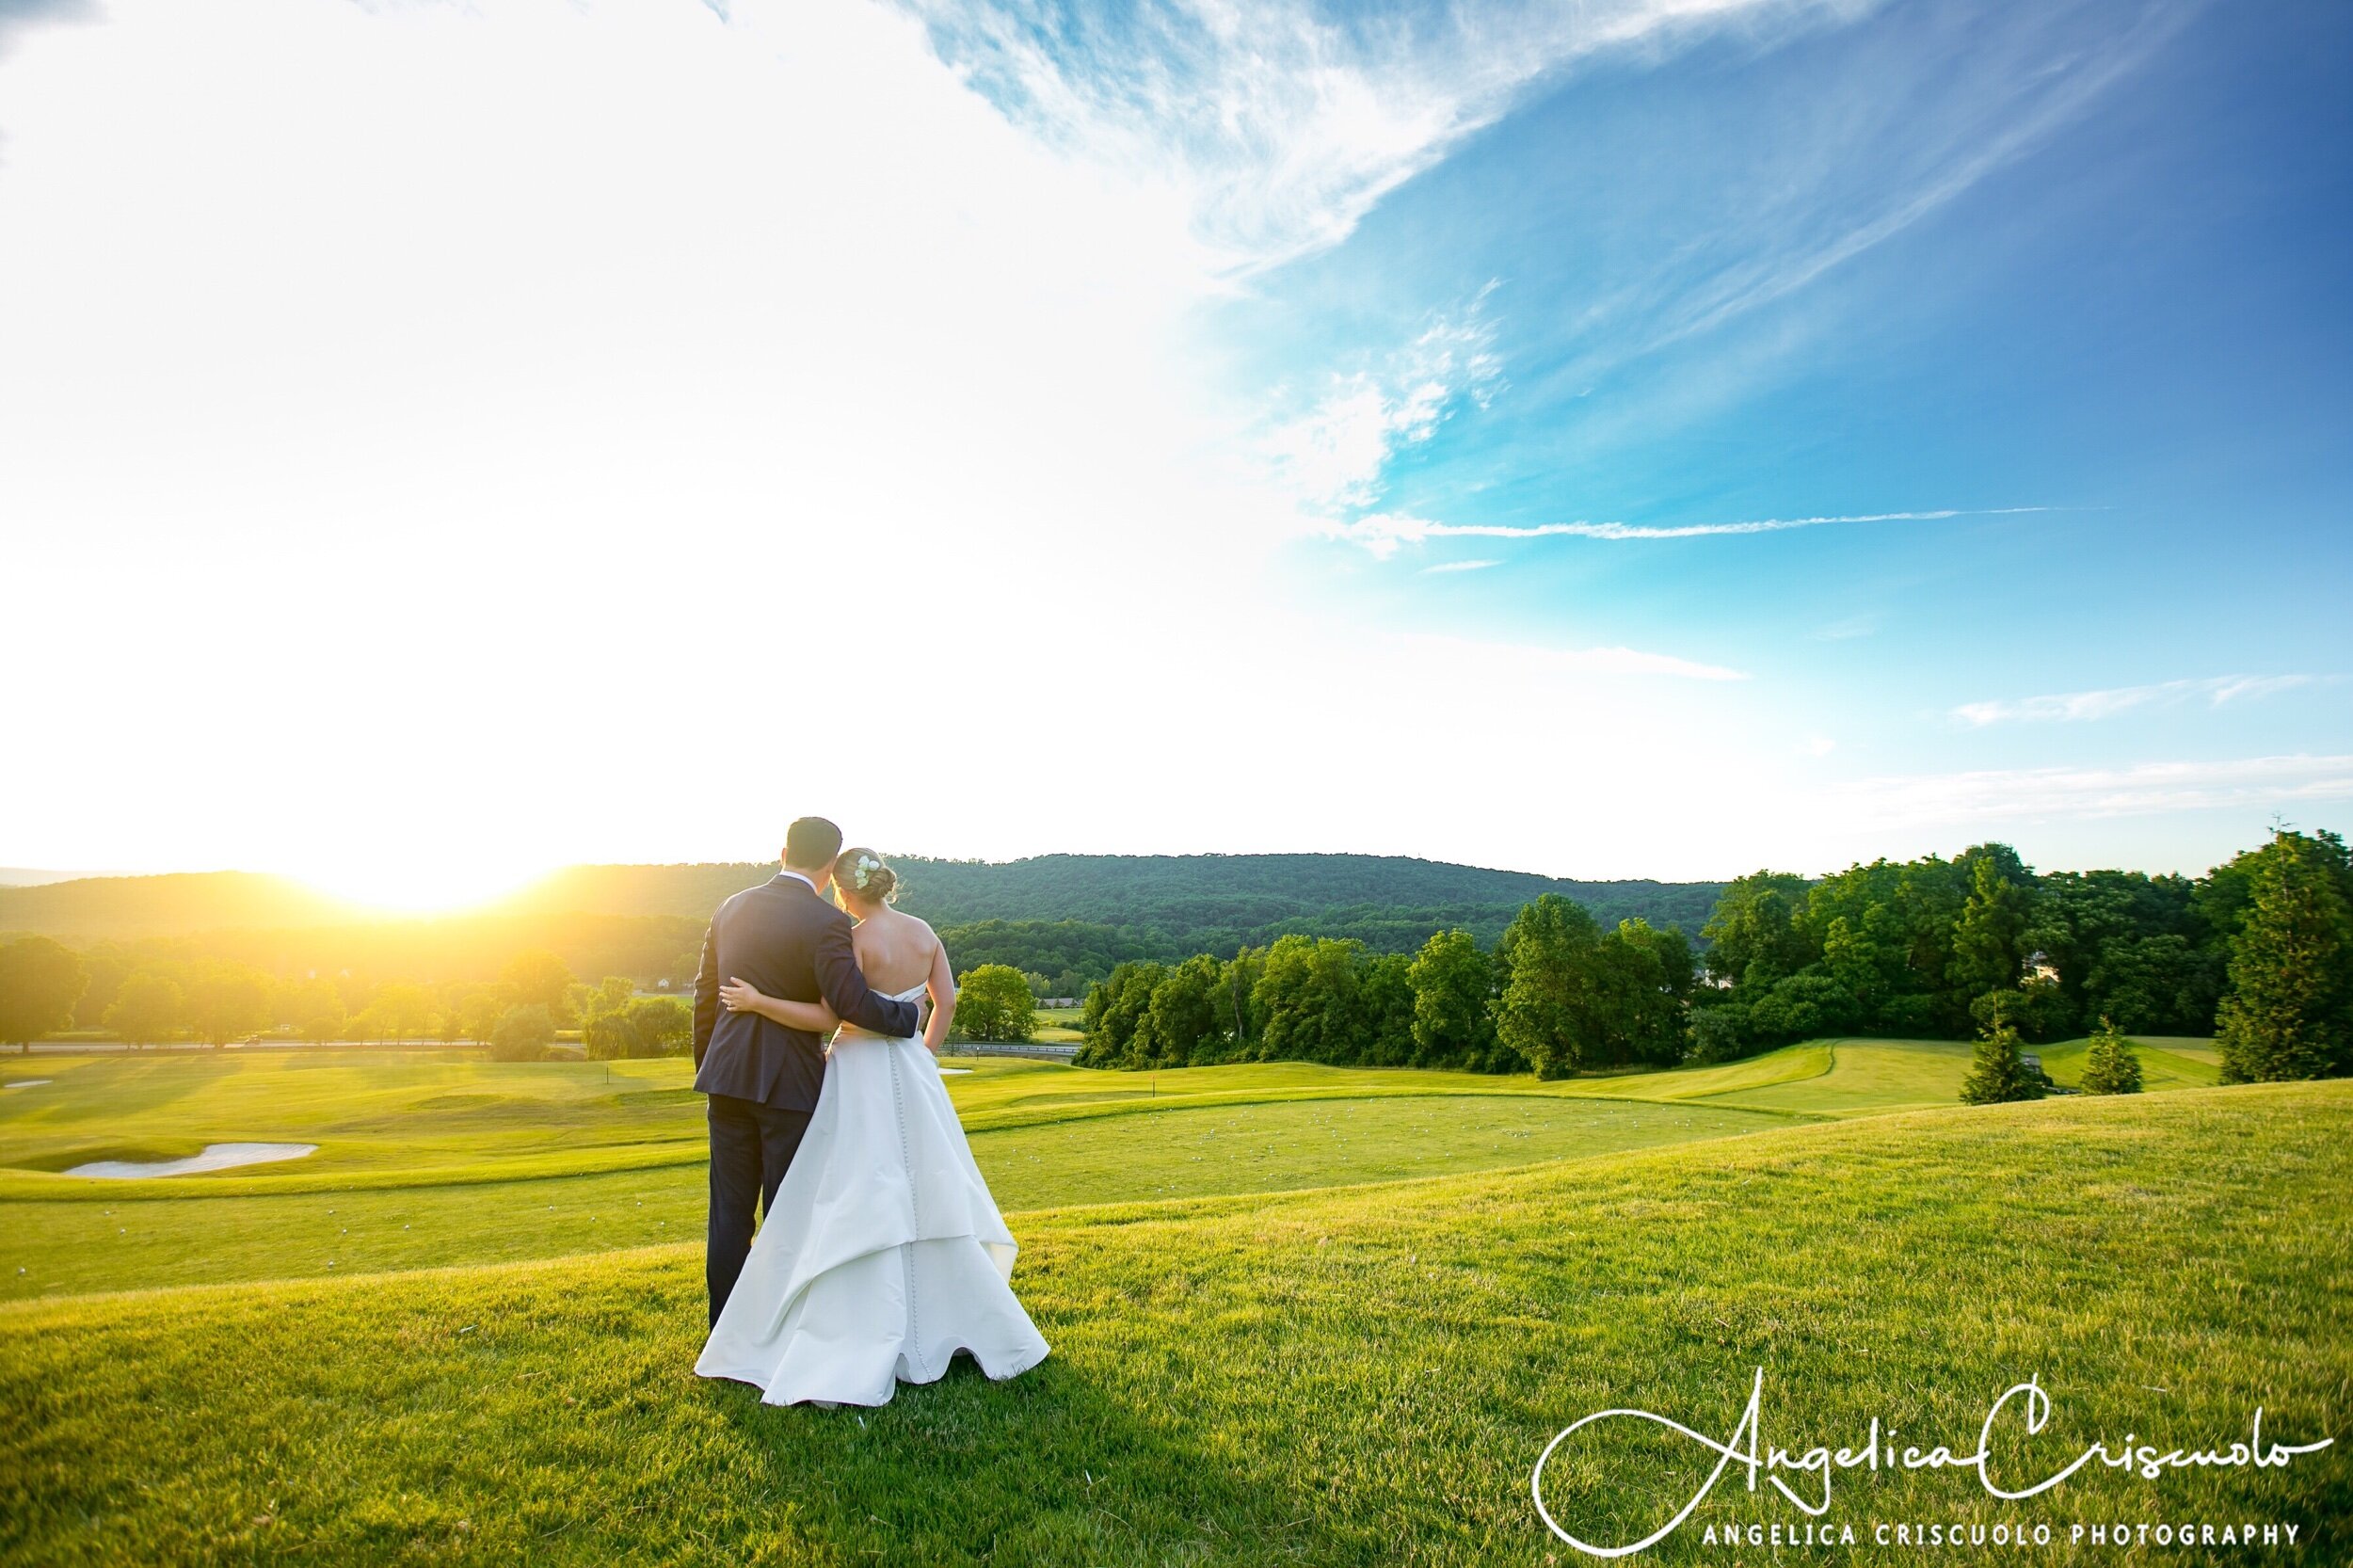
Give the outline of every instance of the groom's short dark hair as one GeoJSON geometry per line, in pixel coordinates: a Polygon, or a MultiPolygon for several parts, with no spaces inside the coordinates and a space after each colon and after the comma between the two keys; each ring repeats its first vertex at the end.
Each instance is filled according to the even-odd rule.
{"type": "Polygon", "coordinates": [[[843,838],[840,828],[826,819],[811,816],[796,820],[789,827],[784,852],[784,863],[796,869],[814,870],[829,866],[841,850],[843,838]]]}

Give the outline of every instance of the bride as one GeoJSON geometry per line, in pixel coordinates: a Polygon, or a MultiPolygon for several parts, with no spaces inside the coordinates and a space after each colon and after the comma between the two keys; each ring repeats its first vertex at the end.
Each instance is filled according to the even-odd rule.
{"type": "MultiPolygon", "coordinates": [[[[936,1381],[958,1350],[968,1352],[991,1379],[1008,1379],[1040,1363],[1048,1350],[1007,1284],[1017,1251],[973,1159],[935,1063],[954,1014],[953,975],[942,945],[926,922],[890,907],[897,876],[872,850],[854,848],[836,860],[834,883],[856,924],[851,940],[859,967],[873,988],[909,1001],[927,992],[932,1006],[921,1038],[888,1039],[843,1026],[828,1050],[818,1105],[696,1367],[700,1375],[757,1384],[766,1403],[886,1404],[899,1383],[936,1381]]],[[[724,1006],[823,1034],[840,1022],[824,1004],[776,1000],[733,978],[719,989],[724,1006]]]]}

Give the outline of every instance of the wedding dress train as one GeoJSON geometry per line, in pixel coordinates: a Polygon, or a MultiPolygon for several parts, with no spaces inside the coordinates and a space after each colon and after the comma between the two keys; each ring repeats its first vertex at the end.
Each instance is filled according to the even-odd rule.
{"type": "MultiPolygon", "coordinates": [[[[1017,1249],[976,1165],[930,1050],[918,1038],[886,1039],[843,1026],[828,1057],[817,1107],[741,1274],[696,1366],[699,1375],[754,1384],[771,1405],[806,1401],[879,1405],[891,1400],[897,1382],[928,1383],[940,1378],[957,1350],[968,1351],[990,1379],[1008,1379],[1040,1363],[1049,1351],[1007,1283],[1017,1249]]],[[[920,997],[920,984],[898,1000],[920,997]]]]}

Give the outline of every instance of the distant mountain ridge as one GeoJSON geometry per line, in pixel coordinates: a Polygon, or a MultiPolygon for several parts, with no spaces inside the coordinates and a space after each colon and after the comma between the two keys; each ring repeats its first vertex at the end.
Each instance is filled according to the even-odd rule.
{"type": "Polygon", "coordinates": [[[284,876],[243,872],[213,872],[79,878],[24,886],[0,887],[0,931],[31,932],[65,938],[91,939],[188,935],[228,930],[302,929],[369,922],[386,918],[284,876]]]}
{"type": "MultiPolygon", "coordinates": [[[[1696,934],[1723,885],[1641,880],[1583,881],[1404,857],[1353,855],[1048,856],[1002,863],[892,856],[904,883],[903,906],[944,926],[990,921],[1078,921],[1127,930],[1156,950],[1213,951],[1294,930],[1343,929],[1380,947],[1410,947],[1442,924],[1465,924],[1489,939],[1520,905],[1545,892],[1559,892],[1586,905],[1605,924],[1636,915],[1696,934]]],[[[30,931],[86,941],[242,930],[290,930],[414,922],[328,895],[288,877],[222,872],[82,879],[0,888],[0,931],[30,931]]],[[[563,915],[702,920],[728,895],[775,874],[774,862],[571,866],[482,908],[435,918],[511,921],[563,915]]]]}

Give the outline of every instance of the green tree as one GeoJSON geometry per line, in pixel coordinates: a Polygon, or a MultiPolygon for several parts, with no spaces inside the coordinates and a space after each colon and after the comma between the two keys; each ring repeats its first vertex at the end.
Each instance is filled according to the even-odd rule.
{"type": "Polygon", "coordinates": [[[1963,1006],[1991,991],[2009,991],[2018,984],[2025,950],[2024,942],[2032,906],[2027,873],[2009,846],[1990,845],[1965,852],[1961,860],[1970,867],[1971,890],[1953,930],[1946,974],[1951,996],[1963,1006]]]}
{"type": "Polygon", "coordinates": [[[1998,1012],[1981,1035],[1974,1052],[1972,1065],[1961,1085],[1961,1099],[1965,1104],[1977,1105],[2041,1099],[2046,1095],[2044,1080],[2025,1064],[2019,1033],[1998,1012]]]}
{"type": "Polygon", "coordinates": [[[2240,928],[2230,944],[2229,991],[2220,1007],[2217,1043],[2225,1081],[2259,1081],[2344,1075],[2353,1066],[2353,903],[2347,896],[2353,879],[2344,841],[2331,832],[2312,835],[2282,828],[2249,865],[2248,900],[2240,928]]]}
{"type": "Polygon", "coordinates": [[[693,1019],[691,1006],[680,998],[643,997],[631,1000],[624,1015],[637,1035],[639,1053],[646,1056],[683,1056],[691,1054],[693,1019]]]}
{"type": "Polygon", "coordinates": [[[2142,1065],[2130,1041],[2104,1016],[2089,1043],[2085,1068],[2079,1085],[2086,1095],[2124,1095],[2143,1092],[2142,1065]]]}
{"type": "Polygon", "coordinates": [[[1259,1056],[1267,1060],[1306,1060],[1343,1065],[1357,1060],[1366,1041],[1368,1020],[1362,1006],[1361,941],[1288,935],[1270,944],[1253,995],[1253,1010],[1261,1023],[1259,1056]]]}
{"type": "Polygon", "coordinates": [[[1762,1043],[1784,1044],[1842,1033],[1858,1026],[1862,1013],[1854,996],[1834,979],[1816,968],[1779,981],[1747,1010],[1749,1034],[1762,1043]]]}
{"type": "Polygon", "coordinates": [[[1493,967],[1469,932],[1456,929],[1433,934],[1412,961],[1407,976],[1414,994],[1412,1034],[1415,1048],[1414,1064],[1430,1067],[1467,1067],[1476,1070],[1499,1070],[1492,1006],[1493,967]]]}
{"type": "Polygon", "coordinates": [[[635,982],[626,977],[607,975],[587,994],[582,1015],[585,1018],[599,1015],[618,1013],[626,1009],[635,991],[635,982]]]}
{"type": "Polygon", "coordinates": [[[2201,946],[2186,933],[2163,931],[2153,934],[2121,932],[2098,943],[2084,979],[2082,1007],[2097,1016],[2114,1016],[2121,1027],[2141,1032],[2203,1036],[2216,1032],[2217,1008],[2225,973],[2226,955],[2216,946],[2201,946]]]}
{"type": "Polygon", "coordinates": [[[1398,1066],[1412,1063],[1416,1050],[1413,1030],[1417,998],[1411,981],[1412,960],[1402,953],[1374,956],[1364,967],[1359,990],[1365,1030],[1354,1061],[1363,1065],[1398,1066]]]}
{"type": "Polygon", "coordinates": [[[485,989],[470,993],[459,1002],[457,1010],[459,1038],[478,1042],[488,1042],[504,1009],[496,992],[485,989]]]}
{"type": "Polygon", "coordinates": [[[1807,880],[1795,874],[1760,871],[1727,884],[1701,935],[1708,944],[1709,971],[1740,986],[1762,992],[1785,976],[1798,972],[1816,956],[1800,914],[1807,898],[1807,880]]]}
{"type": "Polygon", "coordinates": [[[1754,1048],[1748,1007],[1731,1000],[1718,1000],[1691,1007],[1687,1023],[1688,1047],[1686,1060],[1694,1064],[1714,1064],[1733,1061],[1747,1054],[1754,1048]]]}
{"type": "Polygon", "coordinates": [[[647,1055],[636,1026],[622,1011],[594,1013],[583,1025],[584,1053],[588,1060],[607,1061],[647,1055]]]}
{"type": "Polygon", "coordinates": [[[1853,1000],[1862,1018],[1877,1018],[1895,998],[1904,993],[1909,976],[1908,954],[1898,914],[1891,904],[1870,903],[1858,914],[1839,914],[1831,918],[1825,929],[1822,968],[1853,1000]]]}
{"type": "Polygon", "coordinates": [[[1222,967],[1214,957],[1205,954],[1193,957],[1168,970],[1153,989],[1134,1032],[1131,1058],[1143,1065],[1183,1066],[1224,1032],[1219,1005],[1222,999],[1222,967]]]}
{"type": "Polygon", "coordinates": [[[507,1062],[531,1062],[542,1059],[556,1035],[553,1022],[546,1004],[536,1002],[510,1007],[500,1016],[491,1032],[489,1054],[493,1060],[507,1062]]]}
{"type": "Polygon", "coordinates": [[[959,980],[953,1030],[963,1039],[990,1042],[1027,1042],[1032,1037],[1035,1026],[1034,1000],[1020,971],[1007,965],[984,964],[968,970],[959,980]]]}
{"type": "Polygon", "coordinates": [[[217,1048],[233,1039],[265,1027],[270,1021],[270,983],[266,975],[248,966],[215,962],[202,968],[192,977],[184,995],[184,1017],[198,1036],[217,1048]]]}
{"type": "Polygon", "coordinates": [[[1115,966],[1107,979],[1090,988],[1082,1011],[1082,1025],[1086,1039],[1076,1060],[1082,1065],[1111,1067],[1137,1065],[1132,1048],[1134,1037],[1165,970],[1159,963],[1127,962],[1115,966]]]}
{"type": "Polygon", "coordinates": [[[1601,1037],[1596,1055],[1600,1063],[1611,1065],[1641,1064],[1673,1065],[1685,1050],[1685,1015],[1694,983],[1694,959],[1687,939],[1677,930],[1659,931],[1640,918],[1621,921],[1617,928],[1602,936],[1598,945],[1601,1037]]]}
{"type": "Polygon", "coordinates": [[[130,1045],[144,1045],[161,1042],[182,1023],[184,1002],[180,986],[168,977],[147,970],[138,970],[124,979],[104,1016],[103,1024],[130,1045]]]}
{"type": "Polygon", "coordinates": [[[2070,1036],[2074,1023],[2074,1014],[2061,984],[2057,981],[2029,974],[2009,990],[1988,992],[1971,1002],[1971,1016],[1981,1028],[1990,1022],[1996,1012],[2009,1018],[2026,1042],[2042,1043],[2070,1036]]]}
{"type": "Polygon", "coordinates": [[[0,944],[0,1044],[16,1042],[24,1053],[37,1036],[72,1026],[74,1007],[88,988],[89,974],[80,956],[49,937],[29,935],[0,944]]]}
{"type": "Polygon", "coordinates": [[[510,1005],[520,1007],[536,1005],[544,1009],[553,1028],[569,1021],[568,1004],[569,989],[575,982],[571,971],[555,953],[540,948],[519,952],[503,967],[501,979],[507,991],[510,1005]]]}
{"type": "Polygon", "coordinates": [[[358,1020],[365,1037],[403,1042],[427,1034],[436,1016],[433,1000],[422,986],[408,982],[394,982],[378,986],[358,1020]]]}
{"type": "Polygon", "coordinates": [[[1592,915],[1561,895],[1546,893],[1524,907],[1506,931],[1499,945],[1510,975],[1497,1008],[1497,1037],[1533,1066],[1541,1078],[1559,1079],[1593,1063],[1603,1039],[1599,934],[1592,915]]]}

